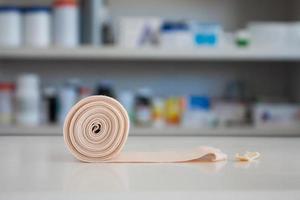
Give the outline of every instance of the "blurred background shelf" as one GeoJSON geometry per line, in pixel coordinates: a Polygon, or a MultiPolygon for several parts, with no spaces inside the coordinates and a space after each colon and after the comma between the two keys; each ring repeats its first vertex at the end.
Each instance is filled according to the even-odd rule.
{"type": "Polygon", "coordinates": [[[0,59],[21,59],[38,60],[49,59],[70,60],[68,59],[77,60],[85,60],[89,59],[98,60],[155,60],[162,61],[160,60],[181,61],[195,60],[202,61],[256,61],[300,61],[300,49],[290,49],[292,48],[284,49],[280,48],[276,49],[264,48],[248,48],[244,49],[238,48],[204,48],[186,49],[176,50],[153,48],[131,49],[112,47],[99,48],[91,47],[81,47],[77,48],[50,48],[46,49],[32,48],[16,48],[0,49],[0,59]]]}
{"type": "Polygon", "coordinates": [[[68,19],[72,21],[64,24],[64,20],[57,20],[55,0],[0,0],[0,7],[4,5],[21,6],[18,12],[13,9],[15,22],[8,23],[4,18],[0,33],[7,33],[8,27],[12,29],[6,36],[13,41],[9,44],[5,43],[11,40],[4,38],[0,50],[0,122],[2,117],[10,127],[0,126],[0,135],[62,135],[62,126],[38,126],[42,124],[60,124],[69,108],[81,98],[94,94],[101,95],[108,93],[119,100],[134,117],[146,115],[147,125],[154,120],[164,121],[166,125],[187,127],[191,124],[210,126],[212,121],[230,121],[230,123],[219,123],[221,127],[231,124],[250,124],[246,127],[189,129],[169,127],[158,129],[133,127],[144,123],[132,123],[131,135],[159,135],[266,136],[300,136],[300,127],[254,128],[260,124],[266,124],[275,119],[277,126],[291,120],[297,125],[300,119],[300,0],[263,0],[242,1],[232,0],[225,1],[219,0],[190,0],[186,1],[172,0],[136,0],[80,1],[71,17],[66,11],[62,19],[68,19]],[[18,109],[29,116],[35,111],[36,116],[40,113],[42,119],[36,119],[35,128],[17,127],[12,119],[17,119],[18,109]],[[203,114],[203,109],[208,111],[203,118],[196,119],[192,113],[203,114]],[[265,104],[266,111],[257,112],[259,104],[265,104]],[[30,87],[25,87],[23,80],[29,83],[30,87]],[[33,109],[22,109],[25,104],[33,109]],[[31,19],[32,11],[38,15],[31,19]],[[272,115],[278,113],[280,120],[272,115]],[[78,10],[80,14],[77,19],[75,15],[78,10]],[[65,33],[72,32],[72,37],[65,33]],[[171,120],[177,119],[176,124],[171,120]],[[92,5],[87,7],[86,2],[92,5]],[[93,7],[97,9],[84,9],[93,7]],[[73,24],[73,29],[68,26],[73,24]],[[94,2],[100,2],[97,6],[94,2]]]}
{"type": "MultiPolygon", "coordinates": [[[[138,128],[136,127],[131,129],[129,134],[133,136],[300,136],[300,126],[274,127],[264,127],[256,128],[248,126],[244,127],[220,128],[179,128],[173,127],[157,129],[158,128],[138,128]]],[[[32,127],[10,126],[5,127],[0,127],[0,135],[11,136],[16,136],[23,135],[21,136],[34,135],[41,136],[45,135],[49,136],[50,135],[63,135],[63,130],[62,126],[48,126],[32,127]]]]}

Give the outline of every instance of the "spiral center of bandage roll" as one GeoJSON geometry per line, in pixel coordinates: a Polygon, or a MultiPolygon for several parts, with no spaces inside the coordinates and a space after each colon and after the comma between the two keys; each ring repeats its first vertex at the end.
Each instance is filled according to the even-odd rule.
{"type": "Polygon", "coordinates": [[[64,137],[67,144],[70,148],[71,153],[80,160],[88,162],[104,161],[116,157],[122,149],[127,139],[129,128],[129,119],[126,111],[119,102],[109,97],[103,96],[91,96],[80,101],[70,110],[64,124],[64,137]]]}
{"type": "Polygon", "coordinates": [[[99,133],[101,130],[101,124],[99,123],[93,123],[92,132],[95,134],[99,134],[99,133]]]}

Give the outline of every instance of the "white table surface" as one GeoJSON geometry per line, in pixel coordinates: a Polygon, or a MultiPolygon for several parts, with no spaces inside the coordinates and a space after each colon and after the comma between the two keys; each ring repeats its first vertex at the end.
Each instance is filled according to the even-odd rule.
{"type": "Polygon", "coordinates": [[[0,199],[172,199],[276,199],[300,199],[300,138],[264,138],[208,137],[129,137],[125,151],[136,150],[160,150],[166,148],[189,148],[201,145],[210,145],[221,149],[229,155],[229,161],[213,163],[148,164],[94,164],[82,163],[74,159],[64,146],[63,138],[56,136],[49,137],[43,136],[39,137],[29,136],[25,137],[1,136],[0,141],[0,199]],[[260,151],[262,155],[260,161],[249,163],[238,163],[233,160],[234,153],[248,151],[260,151]]]}

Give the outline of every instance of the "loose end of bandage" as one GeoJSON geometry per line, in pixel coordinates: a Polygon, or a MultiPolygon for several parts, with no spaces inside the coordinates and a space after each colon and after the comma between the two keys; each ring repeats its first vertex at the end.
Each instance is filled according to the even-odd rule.
{"type": "Polygon", "coordinates": [[[241,155],[238,153],[235,155],[236,161],[245,162],[250,162],[256,160],[260,158],[260,153],[258,152],[247,152],[243,155],[241,155]]]}

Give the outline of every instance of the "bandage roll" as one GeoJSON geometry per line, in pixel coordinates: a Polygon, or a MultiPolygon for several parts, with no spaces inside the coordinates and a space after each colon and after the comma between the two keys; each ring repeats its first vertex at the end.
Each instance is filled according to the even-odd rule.
{"type": "Polygon", "coordinates": [[[209,147],[198,147],[191,150],[183,151],[142,152],[121,152],[127,140],[129,131],[129,118],[127,113],[123,106],[119,102],[112,98],[105,96],[90,96],[78,102],[69,112],[65,120],[64,127],[64,139],[67,147],[74,156],[79,160],[85,162],[139,162],[149,162],[153,163],[157,162],[185,162],[198,160],[213,161],[225,160],[227,156],[217,149],[209,147]]]}
{"type": "Polygon", "coordinates": [[[72,154],[79,160],[87,162],[99,162],[109,160],[115,157],[117,157],[126,142],[129,130],[129,119],[126,111],[121,104],[112,98],[104,96],[91,96],[80,101],[71,109],[66,118],[64,125],[64,135],[65,141],[72,154]]]}

